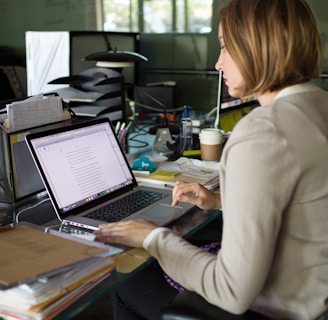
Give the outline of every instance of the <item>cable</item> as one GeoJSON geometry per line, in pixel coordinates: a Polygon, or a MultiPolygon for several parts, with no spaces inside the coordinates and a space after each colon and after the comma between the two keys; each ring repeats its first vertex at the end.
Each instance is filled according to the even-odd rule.
{"type": "Polygon", "coordinates": [[[214,128],[219,128],[220,109],[221,99],[222,81],[222,70],[219,71],[218,88],[217,101],[217,105],[216,110],[217,108],[217,113],[216,118],[214,124],[214,128]]]}
{"type": "Polygon", "coordinates": [[[138,140],[135,138],[144,134],[137,134],[132,137],[128,139],[130,140],[128,141],[132,141],[141,144],[137,146],[136,145],[132,145],[128,144],[128,147],[133,148],[144,148],[149,146],[149,143],[141,140],[138,140]]]}
{"type": "Polygon", "coordinates": [[[135,148],[144,148],[149,146],[149,144],[148,142],[136,139],[138,136],[142,136],[148,134],[148,124],[144,125],[138,125],[134,119],[133,125],[134,129],[133,131],[129,133],[128,143],[128,147],[135,148]],[[134,145],[134,146],[129,143],[130,141],[138,143],[140,145],[134,145]]]}
{"type": "MultiPolygon", "coordinates": [[[[137,106],[139,106],[146,109],[158,112],[163,112],[163,109],[161,109],[149,106],[136,101],[132,99],[126,98],[125,100],[128,102],[132,102],[137,106]]],[[[183,106],[181,107],[180,107],[172,109],[166,109],[167,112],[172,112],[181,111],[183,110],[183,106]]]]}
{"type": "Polygon", "coordinates": [[[34,208],[43,203],[47,201],[51,201],[49,200],[51,199],[48,198],[44,199],[38,202],[34,205],[31,206],[23,209],[18,212],[17,211],[16,218],[16,223],[19,223],[19,217],[22,213],[26,211],[34,208]]]}
{"type": "Polygon", "coordinates": [[[206,117],[205,115],[205,120],[208,120],[214,112],[217,112],[217,107],[215,107],[208,112],[210,113],[207,113],[206,117]]]}

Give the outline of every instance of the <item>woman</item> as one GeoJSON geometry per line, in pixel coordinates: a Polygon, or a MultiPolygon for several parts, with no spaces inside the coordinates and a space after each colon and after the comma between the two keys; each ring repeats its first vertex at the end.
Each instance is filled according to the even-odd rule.
{"type": "Polygon", "coordinates": [[[224,221],[221,250],[215,255],[205,252],[182,239],[166,228],[158,228],[150,222],[134,221],[100,225],[100,230],[95,233],[101,240],[133,246],[142,246],[156,259],[167,274],[187,289],[198,293],[211,303],[233,313],[240,314],[250,308],[277,319],[317,319],[328,307],[328,143],[328,93],[308,81],[318,77],[322,69],[323,53],[315,18],[304,0],[232,0],[220,12],[219,38],[221,50],[215,69],[223,71],[223,78],[229,89],[229,95],[237,97],[255,93],[261,105],[237,123],[223,151],[220,169],[221,193],[220,198],[197,184],[178,183],[173,191],[173,206],[182,201],[188,201],[205,208],[222,208],[224,221]]]}

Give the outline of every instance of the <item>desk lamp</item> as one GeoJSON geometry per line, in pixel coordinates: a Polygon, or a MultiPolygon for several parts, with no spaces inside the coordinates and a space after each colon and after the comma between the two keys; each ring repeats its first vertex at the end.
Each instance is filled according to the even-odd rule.
{"type": "Polygon", "coordinates": [[[113,68],[121,70],[123,67],[130,67],[139,62],[148,61],[148,58],[138,53],[133,52],[129,51],[120,51],[112,47],[110,42],[106,34],[103,34],[104,40],[106,44],[107,51],[97,52],[90,54],[84,58],[84,60],[91,61],[96,61],[96,66],[101,67],[113,68]]]}
{"type": "MultiPolygon", "coordinates": [[[[106,43],[107,51],[92,53],[87,56],[82,60],[89,61],[96,61],[96,67],[102,67],[116,69],[121,72],[123,67],[131,67],[136,63],[148,61],[148,58],[138,53],[133,52],[129,51],[120,51],[112,47],[105,33],[104,35],[104,39],[106,43]]],[[[157,129],[163,129],[168,128],[172,134],[179,134],[179,127],[173,124],[168,123],[167,116],[167,108],[163,104],[153,97],[148,94],[144,92],[142,92],[146,95],[152,100],[156,102],[163,111],[164,115],[163,122],[150,128],[150,134],[157,134],[157,129]]],[[[135,88],[139,90],[138,86],[135,88]]]]}
{"type": "Polygon", "coordinates": [[[107,51],[93,53],[85,57],[84,60],[91,61],[96,61],[96,66],[101,67],[113,68],[117,69],[121,69],[124,67],[130,67],[134,65],[134,63],[148,61],[146,57],[138,53],[133,52],[129,51],[120,51],[115,48],[107,51]]]}
{"type": "MultiPolygon", "coordinates": [[[[135,63],[143,62],[148,61],[148,58],[138,53],[129,51],[119,51],[116,47],[112,47],[106,34],[103,32],[103,37],[106,44],[107,51],[103,51],[92,53],[83,58],[84,61],[96,61],[96,67],[104,68],[113,69],[121,73],[123,68],[127,67],[131,67],[135,65],[135,63]]],[[[126,93],[128,96],[128,91],[126,86],[126,93]]]]}

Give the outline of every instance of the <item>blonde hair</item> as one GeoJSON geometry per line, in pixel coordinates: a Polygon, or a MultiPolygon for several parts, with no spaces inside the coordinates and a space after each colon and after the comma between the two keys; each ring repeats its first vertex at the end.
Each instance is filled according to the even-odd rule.
{"type": "Polygon", "coordinates": [[[245,81],[246,93],[260,93],[278,90],[291,85],[308,81],[319,76],[323,66],[323,49],[315,17],[305,0],[232,0],[220,11],[220,20],[225,46],[238,68],[245,81]]]}

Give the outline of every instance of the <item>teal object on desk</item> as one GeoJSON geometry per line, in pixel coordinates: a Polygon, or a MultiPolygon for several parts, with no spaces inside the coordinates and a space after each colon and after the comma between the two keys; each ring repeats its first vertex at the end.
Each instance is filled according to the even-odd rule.
{"type": "Polygon", "coordinates": [[[157,169],[157,167],[156,163],[151,161],[148,157],[142,156],[141,157],[133,162],[132,166],[132,170],[140,171],[144,171],[153,172],[157,169]]]}

